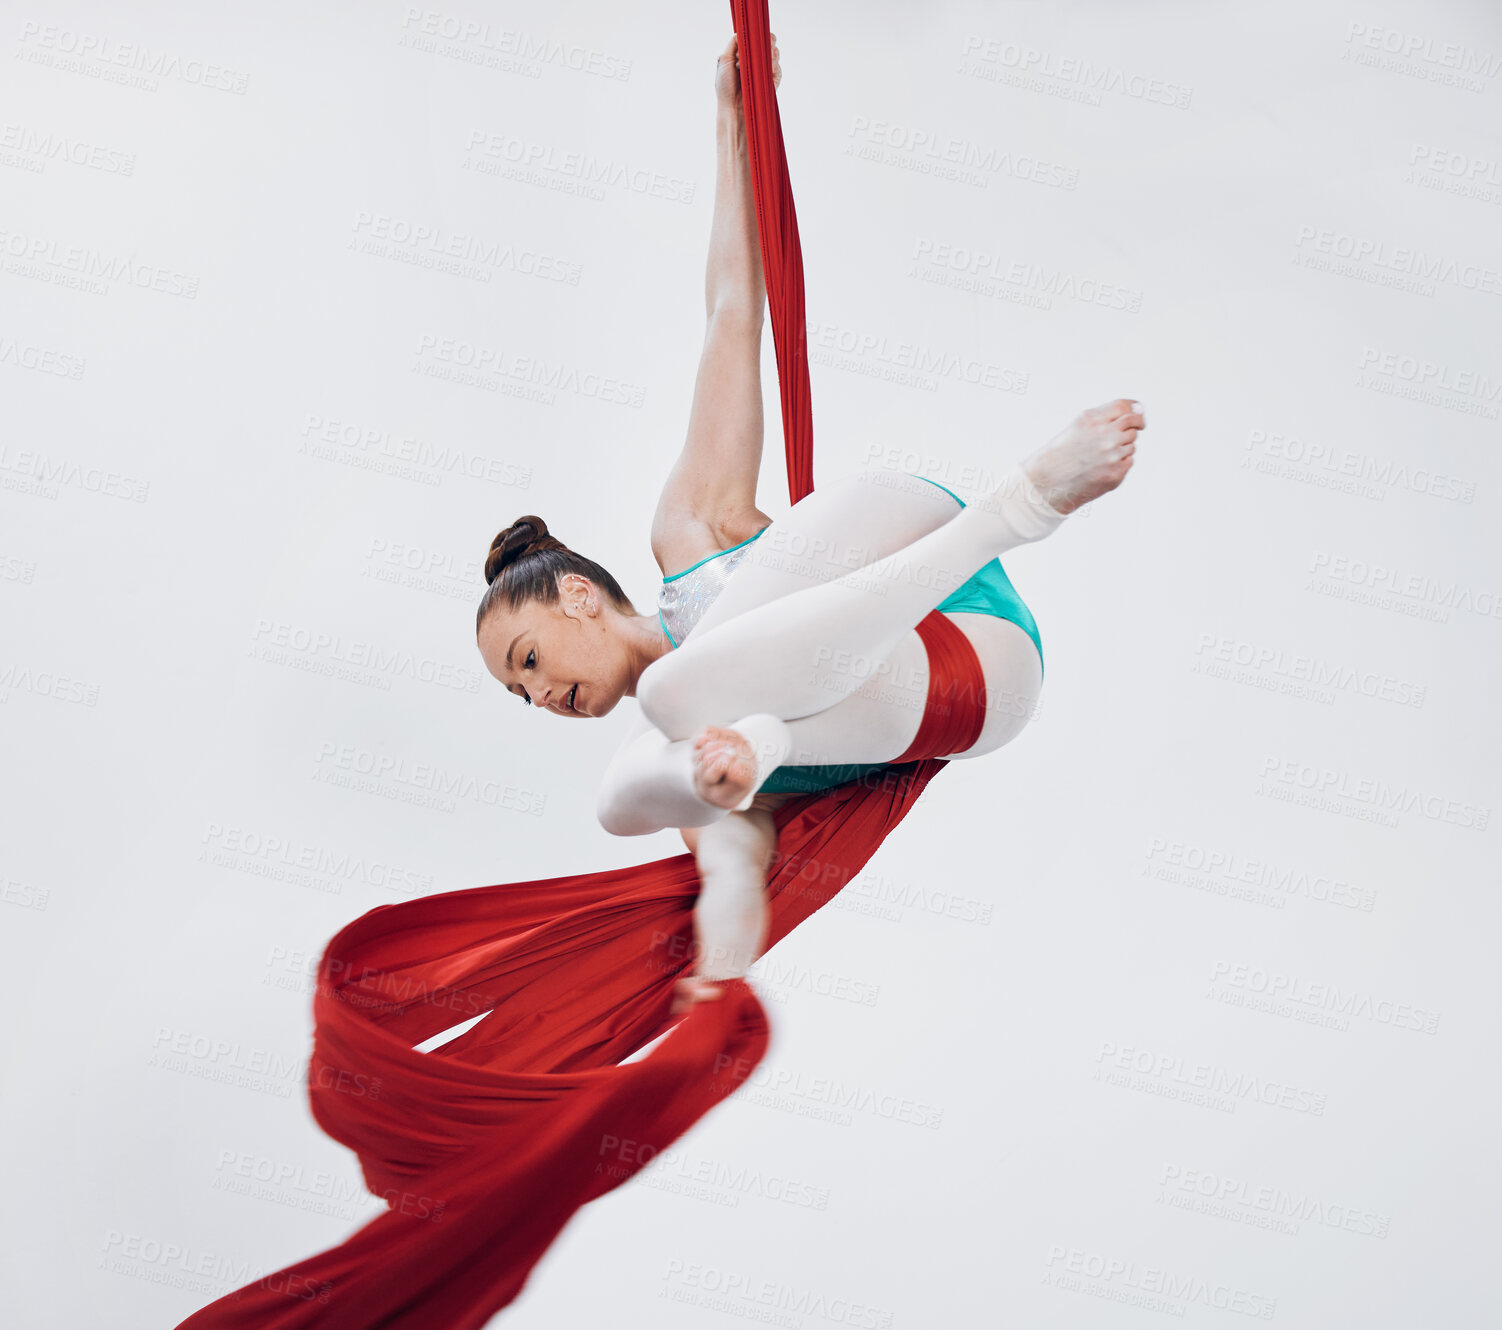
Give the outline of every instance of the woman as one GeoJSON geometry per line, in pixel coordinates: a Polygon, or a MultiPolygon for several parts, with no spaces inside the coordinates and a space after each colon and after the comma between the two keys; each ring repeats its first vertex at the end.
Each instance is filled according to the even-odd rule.
{"type": "MultiPolygon", "coordinates": [[[[543,519],[528,514],[497,535],[486,559],[487,590],[477,613],[477,643],[489,672],[526,704],[576,719],[605,716],[626,696],[637,696],[643,714],[606,771],[598,802],[600,821],[612,833],[631,836],[679,826],[699,868],[697,973],[679,984],[679,1007],[720,994],[713,981],[741,976],[760,952],[767,926],[763,883],[776,838],[770,811],[785,797],[851,780],[901,756],[917,731],[927,691],[927,654],[915,626],[935,607],[963,632],[982,664],[988,708],[979,739],[955,759],[988,754],[1019,733],[1038,698],[1044,669],[1037,626],[995,556],[1051,533],[1070,512],[1118,486],[1133,463],[1137,433],[1146,426],[1139,404],[1123,398],[1084,413],[1047,445],[1008,469],[997,490],[967,505],[945,488],[918,476],[870,472],[818,489],[775,522],[755,505],[763,432],[760,366],[763,276],[733,37],[716,65],[718,177],[706,279],[707,328],[684,448],[665,485],[651,527],[652,550],[665,578],[655,615],[640,614],[609,571],[550,536],[543,519]]],[[[773,84],[780,83],[780,57],[773,35],[773,84]]]]}

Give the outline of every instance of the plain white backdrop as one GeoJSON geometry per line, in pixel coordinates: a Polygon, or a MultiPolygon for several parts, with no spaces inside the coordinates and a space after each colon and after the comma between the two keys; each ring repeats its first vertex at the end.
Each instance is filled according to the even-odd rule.
{"type": "MultiPolygon", "coordinates": [[[[512,1326],[1115,1327],[1272,1323],[1302,1329],[1477,1325],[1492,1304],[1496,1246],[1498,647],[1502,19],[1490,4],[804,3],[772,6],[785,72],[779,97],[806,260],[818,480],[877,464],[922,470],[966,495],[1093,403],[1139,397],[1151,422],[1123,489],[1006,565],[1038,619],[1049,669],[1040,716],[1008,749],[947,771],[856,883],[759,965],[775,1043],[751,1083],[639,1178],[579,1214],[500,1323],[512,1326]]],[[[375,1213],[352,1156],[317,1130],[304,1101],[312,966],[341,924],[407,894],[578,872],[678,853],[676,835],[616,841],[593,822],[594,785],[635,703],[589,728],[524,711],[482,672],[471,624],[493,533],[533,511],[651,608],[658,580],[646,524],[682,438],[699,350],[714,175],[713,64],[732,31],[724,3],[179,5],[5,4],[0,122],[0,751],[5,752],[0,903],[9,993],[3,1242],[16,1325],[164,1327],[239,1284],[334,1244],[375,1213]],[[419,768],[458,780],[457,795],[433,796],[419,768]]],[[[762,508],[786,508],[770,331],[762,508]]]]}

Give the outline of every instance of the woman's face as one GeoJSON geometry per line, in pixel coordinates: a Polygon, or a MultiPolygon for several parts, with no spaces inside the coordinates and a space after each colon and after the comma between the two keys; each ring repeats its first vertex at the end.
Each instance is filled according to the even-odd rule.
{"type": "Polygon", "coordinates": [[[634,682],[624,636],[615,630],[616,615],[601,592],[586,578],[572,574],[560,582],[560,601],[552,606],[531,600],[513,611],[500,603],[485,619],[478,632],[479,649],[489,672],[517,697],[562,716],[593,719],[611,712],[634,682]]]}

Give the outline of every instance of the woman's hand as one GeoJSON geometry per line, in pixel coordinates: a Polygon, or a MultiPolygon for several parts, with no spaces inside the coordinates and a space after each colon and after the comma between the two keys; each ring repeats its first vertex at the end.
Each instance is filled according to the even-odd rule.
{"type": "Polygon", "coordinates": [[[690,975],[680,978],[675,985],[670,1014],[676,1016],[685,1013],[699,1001],[712,1000],[720,996],[724,990],[715,982],[697,975],[690,975]]]}
{"type": "Polygon", "coordinates": [[[750,742],[736,730],[726,727],[708,726],[701,731],[692,743],[693,787],[697,796],[711,806],[733,810],[752,789],[757,773],[756,755],[750,742]]]}
{"type": "MultiPolygon", "coordinates": [[[[733,34],[724,52],[717,60],[715,83],[718,104],[723,108],[732,109],[739,114],[742,108],[737,47],[737,39],[733,34]]],[[[770,34],[771,40],[773,80],[774,89],[780,85],[781,71],[779,53],[775,34],[770,34]]]]}

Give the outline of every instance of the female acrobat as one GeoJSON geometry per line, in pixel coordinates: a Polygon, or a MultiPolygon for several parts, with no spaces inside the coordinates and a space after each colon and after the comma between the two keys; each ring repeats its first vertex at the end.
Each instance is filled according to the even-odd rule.
{"type": "MultiPolygon", "coordinates": [[[[664,577],[653,614],[640,613],[608,570],[554,538],[540,517],[524,515],[494,538],[484,567],[488,586],[477,613],[477,643],[489,672],[525,704],[568,718],[599,718],[633,695],[642,713],[606,771],[596,806],[603,827],[623,836],[679,827],[700,871],[696,972],[679,983],[677,1010],[720,993],[714,981],[741,976],[760,952],[768,919],[763,886],[776,839],[771,813],[781,800],[857,778],[903,754],[917,732],[928,687],[927,654],[915,626],[934,609],[945,614],[970,642],[982,666],[987,707],[979,739],[952,759],[982,757],[1016,737],[1037,705],[1043,677],[1041,640],[1032,615],[1003,570],[998,555],[1049,535],[1076,509],[1118,487],[1131,467],[1144,418],[1140,404],[1124,397],[1090,409],[1022,461],[999,465],[996,485],[966,503],[940,484],[915,474],[874,469],[819,488],[774,521],[755,504],[763,437],[760,353],[764,288],[733,38],[716,66],[718,174],[706,280],[707,328],[682,452],[667,478],[649,530],[652,550],[664,577]]],[[[774,83],[782,74],[773,35],[774,83]]]]}

